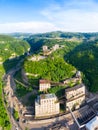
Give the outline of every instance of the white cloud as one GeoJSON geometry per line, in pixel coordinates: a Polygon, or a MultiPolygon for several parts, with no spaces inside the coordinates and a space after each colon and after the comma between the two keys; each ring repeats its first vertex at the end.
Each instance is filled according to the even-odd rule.
{"type": "Polygon", "coordinates": [[[96,1],[90,0],[69,0],[69,3],[68,1],[62,4],[62,5],[57,3],[52,5],[47,8],[43,9],[43,11],[41,12],[43,16],[47,18],[47,20],[48,20],[54,24],[58,27],[61,28],[59,29],[65,31],[82,32],[95,32],[97,31],[98,33],[98,3],[94,2],[96,1]]]}
{"type": "Polygon", "coordinates": [[[50,5],[42,10],[41,9],[38,17],[37,15],[37,17],[40,19],[40,18],[44,21],[33,21],[27,22],[9,23],[4,23],[0,24],[0,33],[18,32],[31,32],[33,33],[46,32],[59,30],[63,31],[78,32],[98,32],[98,2],[95,2],[95,0],[70,0],[66,1],[64,0],[63,3],[57,2],[55,1],[57,0],[53,0],[53,2],[50,2],[50,5]],[[44,20],[45,19],[45,22],[44,20]]]}
{"type": "Polygon", "coordinates": [[[29,32],[34,33],[45,32],[57,30],[59,29],[53,24],[48,22],[43,22],[33,21],[31,22],[24,22],[12,23],[8,23],[0,24],[0,33],[4,33],[19,32],[29,32]]]}

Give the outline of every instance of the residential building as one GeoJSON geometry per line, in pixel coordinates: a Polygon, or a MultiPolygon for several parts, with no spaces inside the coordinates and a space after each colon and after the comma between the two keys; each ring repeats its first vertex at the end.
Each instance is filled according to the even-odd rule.
{"type": "Polygon", "coordinates": [[[42,79],[40,80],[39,81],[39,90],[42,91],[47,91],[48,88],[49,90],[50,86],[51,88],[50,81],[42,79]]]}
{"type": "Polygon", "coordinates": [[[42,117],[55,115],[60,113],[59,112],[60,109],[58,100],[55,94],[40,94],[42,95],[36,97],[38,98],[35,100],[35,117],[42,117]]]}
{"type": "Polygon", "coordinates": [[[85,104],[85,85],[81,83],[81,84],[75,86],[71,88],[67,88],[65,91],[66,103],[66,108],[69,107],[71,109],[76,109],[80,107],[84,102],[85,104]]]}

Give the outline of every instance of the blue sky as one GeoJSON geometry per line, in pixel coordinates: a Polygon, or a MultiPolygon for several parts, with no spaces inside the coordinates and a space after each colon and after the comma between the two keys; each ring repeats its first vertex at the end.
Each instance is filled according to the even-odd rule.
{"type": "Polygon", "coordinates": [[[59,30],[63,31],[76,32],[98,32],[98,0],[0,0],[0,33],[20,32],[26,32],[37,33],[53,31],[59,30]]]}

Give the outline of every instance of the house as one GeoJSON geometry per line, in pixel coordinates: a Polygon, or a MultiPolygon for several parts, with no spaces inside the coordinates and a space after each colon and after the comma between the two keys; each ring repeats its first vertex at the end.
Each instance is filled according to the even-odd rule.
{"type": "Polygon", "coordinates": [[[42,117],[55,115],[60,113],[59,112],[60,109],[58,100],[55,94],[40,94],[42,95],[36,97],[38,98],[35,100],[35,117],[42,117]]]}
{"type": "Polygon", "coordinates": [[[39,82],[39,90],[42,91],[47,91],[47,89],[51,88],[51,86],[50,81],[44,79],[40,79],[39,82]]]}

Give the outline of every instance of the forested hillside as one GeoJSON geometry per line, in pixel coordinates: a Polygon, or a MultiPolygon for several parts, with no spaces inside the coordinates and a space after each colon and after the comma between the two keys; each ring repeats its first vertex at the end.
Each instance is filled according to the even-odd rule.
{"type": "Polygon", "coordinates": [[[0,35],[0,60],[1,58],[3,62],[4,61],[9,58],[13,58],[18,56],[21,55],[23,55],[26,51],[27,53],[28,47],[29,49],[29,44],[27,42],[12,38],[13,37],[8,36],[0,35]]]}
{"type": "Polygon", "coordinates": [[[25,51],[26,53],[30,47],[28,43],[25,41],[20,40],[13,38],[9,36],[4,35],[0,35],[0,64],[3,64],[3,66],[5,70],[6,71],[10,69],[12,66],[13,68],[15,64],[20,60],[20,56],[24,55],[25,51]]]}
{"type": "Polygon", "coordinates": [[[26,73],[29,73],[37,76],[33,77],[32,75],[32,80],[36,78],[38,81],[40,78],[47,79],[53,81],[54,81],[58,82],[63,80],[67,78],[70,78],[75,74],[76,70],[74,67],[69,64],[66,63],[63,58],[57,57],[49,57],[43,60],[37,61],[39,62],[35,61],[36,62],[27,60],[24,63],[24,69],[26,73]]]}
{"type": "Polygon", "coordinates": [[[73,65],[85,74],[87,81],[88,79],[87,84],[88,86],[90,91],[97,92],[98,90],[98,41],[93,41],[95,42],[86,42],[78,46],[72,51],[66,55],[65,54],[65,59],[70,63],[73,65]]]}
{"type": "Polygon", "coordinates": [[[4,73],[16,65],[16,64],[19,60],[20,59],[20,55],[23,55],[26,51],[27,53],[28,48],[30,47],[28,43],[23,41],[18,40],[11,37],[10,36],[0,35],[0,128],[4,129],[5,130],[11,130],[11,126],[8,115],[7,114],[4,104],[4,102],[2,98],[2,89],[4,86],[4,82],[3,84],[2,80],[4,73]],[[19,58],[16,58],[17,57],[19,58]]]}
{"type": "Polygon", "coordinates": [[[98,33],[79,33],[75,32],[77,33],[71,32],[66,32],[58,31],[54,31],[56,32],[52,32],[44,33],[34,34],[29,37],[30,39],[35,38],[59,38],[70,39],[74,38],[81,39],[91,39],[93,37],[94,38],[98,38],[98,33]]]}

